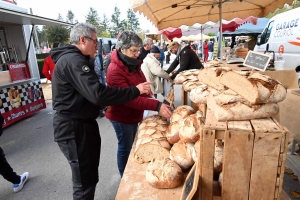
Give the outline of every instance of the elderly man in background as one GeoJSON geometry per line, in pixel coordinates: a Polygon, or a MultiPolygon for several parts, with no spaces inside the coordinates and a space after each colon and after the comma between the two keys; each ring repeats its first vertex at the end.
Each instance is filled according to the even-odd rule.
{"type": "Polygon", "coordinates": [[[147,55],[148,54],[150,53],[150,50],[153,44],[153,40],[152,39],[147,37],[147,38],[144,39],[143,43],[143,47],[141,47],[139,57],[139,59],[143,61],[144,59],[147,55]]]}
{"type": "Polygon", "coordinates": [[[99,179],[98,169],[99,165],[100,157],[101,139],[98,124],[96,120],[99,114],[100,105],[114,105],[130,101],[145,93],[151,95],[150,83],[143,83],[135,85],[131,85],[125,88],[117,88],[107,87],[99,82],[99,78],[95,72],[93,67],[90,63],[90,59],[94,58],[98,49],[96,28],[92,25],[85,23],[77,23],[70,32],[70,45],[53,49],[50,53],[53,60],[56,64],[54,71],[52,82],[53,108],[56,112],[53,119],[54,133],[54,138],[71,167],[73,187],[73,199],[78,200],[83,200],[94,199],[95,189],[99,179]]]}
{"type": "Polygon", "coordinates": [[[151,48],[150,52],[146,57],[144,60],[143,64],[141,66],[143,72],[145,76],[147,81],[152,82],[154,83],[150,86],[155,98],[157,98],[157,94],[163,93],[163,86],[160,78],[169,79],[170,77],[160,66],[160,62],[158,59],[160,58],[161,54],[160,49],[157,47],[153,45],[151,48]]]}
{"type": "Polygon", "coordinates": [[[174,71],[178,64],[180,65],[178,70],[171,76],[171,79],[173,79],[181,72],[185,70],[196,69],[201,69],[204,67],[203,66],[198,57],[196,53],[191,49],[190,45],[186,45],[184,44],[180,46],[181,45],[177,42],[173,42],[168,46],[168,50],[172,53],[176,55],[176,57],[175,59],[167,70],[166,72],[169,74],[174,71]]]}

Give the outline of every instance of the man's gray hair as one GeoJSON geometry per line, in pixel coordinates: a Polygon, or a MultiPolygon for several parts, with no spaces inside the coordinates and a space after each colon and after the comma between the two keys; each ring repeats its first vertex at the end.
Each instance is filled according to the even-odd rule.
{"type": "Polygon", "coordinates": [[[70,44],[78,44],[81,36],[84,36],[92,38],[92,33],[96,33],[97,35],[97,31],[96,28],[92,25],[88,23],[77,23],[73,28],[70,33],[70,44]]]}
{"type": "Polygon", "coordinates": [[[128,49],[132,46],[142,47],[142,39],[135,33],[131,31],[123,31],[120,35],[118,39],[116,44],[116,48],[117,50],[124,49],[128,49]]]}
{"type": "Polygon", "coordinates": [[[153,39],[148,37],[146,37],[143,42],[144,47],[145,46],[151,42],[149,41],[153,41],[153,39]]]}

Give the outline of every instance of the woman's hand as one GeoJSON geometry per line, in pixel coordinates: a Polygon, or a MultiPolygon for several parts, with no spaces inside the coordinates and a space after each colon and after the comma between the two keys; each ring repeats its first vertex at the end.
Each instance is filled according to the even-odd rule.
{"type": "Polygon", "coordinates": [[[161,106],[158,114],[164,117],[169,119],[171,117],[172,113],[170,109],[171,107],[169,105],[162,103],[162,104],[161,106]]]}
{"type": "Polygon", "coordinates": [[[154,83],[151,82],[146,82],[142,83],[136,86],[138,88],[140,92],[140,94],[146,94],[152,96],[153,94],[153,92],[151,90],[150,85],[154,83]]]}

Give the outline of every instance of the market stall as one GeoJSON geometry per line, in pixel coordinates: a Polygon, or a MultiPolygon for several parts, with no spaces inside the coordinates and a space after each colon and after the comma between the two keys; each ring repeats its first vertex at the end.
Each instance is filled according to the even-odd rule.
{"type": "Polygon", "coordinates": [[[5,120],[3,126],[6,127],[23,118],[31,115],[46,107],[41,84],[32,37],[33,29],[31,25],[54,25],[71,26],[71,24],[33,15],[27,14],[27,10],[5,2],[0,2],[0,110],[5,120]]]}

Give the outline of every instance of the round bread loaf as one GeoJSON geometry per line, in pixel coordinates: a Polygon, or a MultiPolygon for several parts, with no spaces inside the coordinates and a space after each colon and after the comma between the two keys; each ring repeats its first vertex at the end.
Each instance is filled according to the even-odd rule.
{"type": "Polygon", "coordinates": [[[178,84],[182,84],[183,82],[187,80],[185,76],[180,74],[179,74],[175,77],[174,82],[174,83],[178,84]]]}
{"type": "Polygon", "coordinates": [[[148,122],[144,122],[140,124],[138,128],[138,132],[140,132],[142,129],[147,128],[155,128],[157,130],[166,132],[165,131],[167,130],[168,126],[168,124],[161,124],[154,121],[146,121],[148,122]]]}
{"type": "Polygon", "coordinates": [[[201,123],[203,126],[205,119],[204,121],[204,117],[201,111],[197,111],[196,113],[191,115],[184,119],[183,125],[180,127],[179,132],[179,136],[182,141],[186,143],[189,142],[193,142],[193,143],[199,140],[200,136],[200,129],[201,123]]]}
{"type": "Polygon", "coordinates": [[[175,161],[183,170],[187,169],[194,164],[194,160],[193,160],[192,156],[194,145],[193,143],[184,143],[183,141],[179,141],[179,142],[174,144],[172,148],[171,147],[170,156],[171,160],[175,161]]]}
{"type": "Polygon", "coordinates": [[[171,123],[177,121],[181,119],[183,119],[190,115],[195,113],[195,111],[191,106],[185,105],[181,105],[183,106],[178,106],[174,111],[170,119],[170,121],[171,123]]]}
{"type": "Polygon", "coordinates": [[[146,144],[149,143],[147,144],[152,144],[159,145],[165,148],[170,150],[171,149],[171,145],[169,143],[166,138],[156,138],[146,137],[142,137],[144,138],[139,138],[136,143],[136,150],[138,149],[140,145],[146,144]]]}
{"type": "Polygon", "coordinates": [[[223,157],[223,147],[221,146],[217,146],[215,147],[214,158],[214,171],[216,172],[220,172],[222,171],[223,157]]]}
{"type": "Polygon", "coordinates": [[[155,138],[165,138],[166,136],[166,132],[164,131],[160,131],[153,127],[145,127],[141,129],[138,133],[138,138],[148,137],[155,138]]]}
{"type": "Polygon", "coordinates": [[[160,158],[158,159],[153,159],[149,164],[146,170],[146,179],[149,184],[156,188],[174,188],[182,184],[184,180],[183,172],[182,171],[180,167],[173,161],[168,158],[160,158]]]}
{"type": "Polygon", "coordinates": [[[180,120],[174,122],[170,124],[167,130],[166,129],[166,134],[167,140],[168,140],[170,144],[174,144],[178,142],[180,139],[179,134],[179,130],[181,126],[183,126],[184,119],[180,119],[180,120]]]}
{"type": "Polygon", "coordinates": [[[161,157],[165,158],[169,158],[170,156],[170,151],[160,145],[153,144],[149,143],[145,143],[147,144],[143,144],[139,145],[134,154],[134,158],[137,163],[143,163],[152,161],[155,158],[161,158],[161,157]]]}
{"type": "Polygon", "coordinates": [[[183,87],[184,91],[189,92],[193,89],[197,87],[198,86],[202,85],[204,83],[199,82],[197,77],[196,77],[197,79],[195,80],[191,80],[185,81],[182,85],[182,89],[183,87]]]}
{"type": "Polygon", "coordinates": [[[153,122],[153,121],[159,124],[168,124],[168,120],[165,118],[161,116],[156,114],[157,115],[152,115],[147,117],[142,120],[141,124],[145,122],[153,122]]]}

